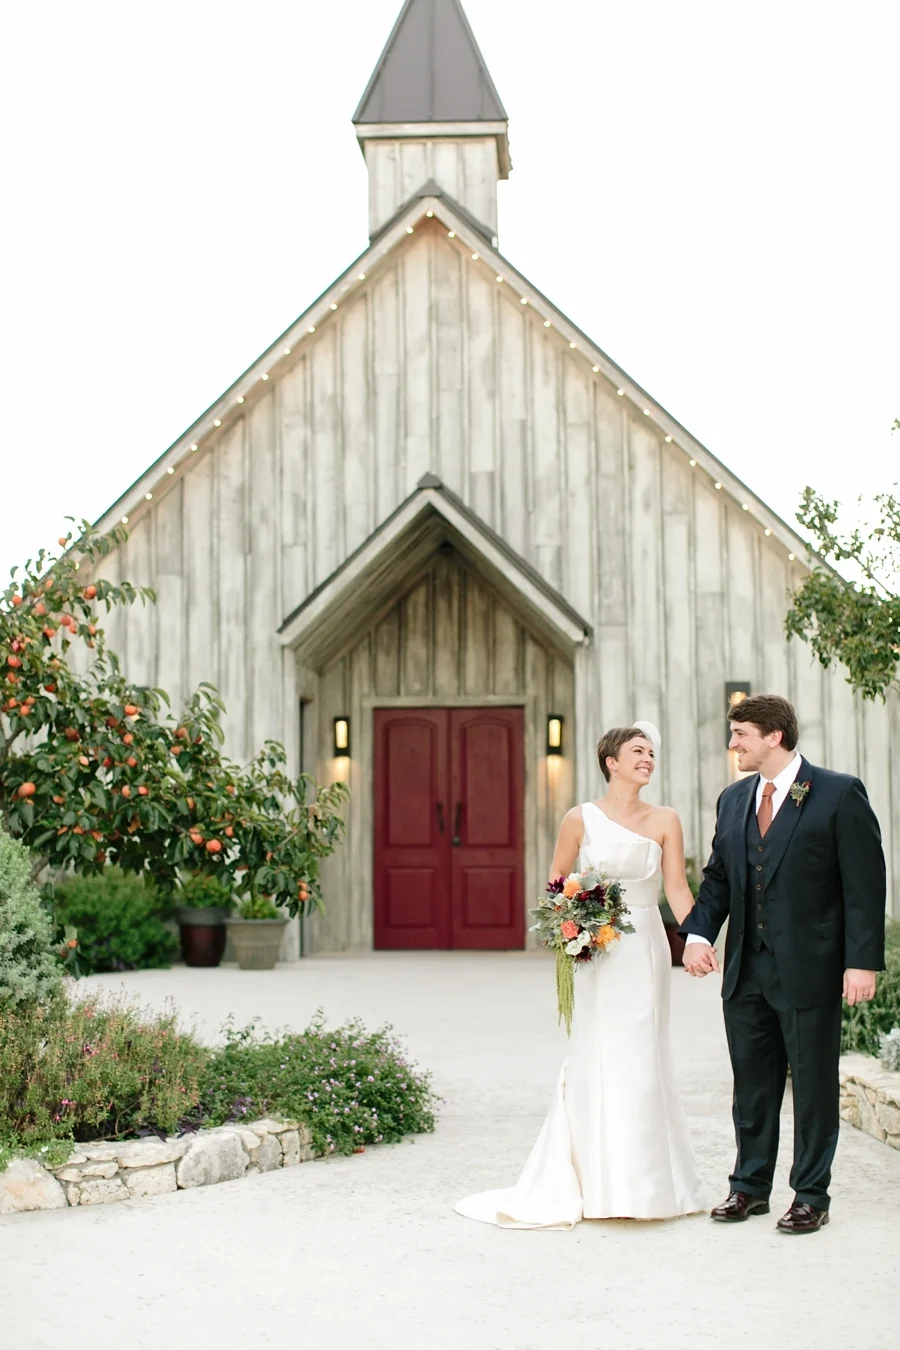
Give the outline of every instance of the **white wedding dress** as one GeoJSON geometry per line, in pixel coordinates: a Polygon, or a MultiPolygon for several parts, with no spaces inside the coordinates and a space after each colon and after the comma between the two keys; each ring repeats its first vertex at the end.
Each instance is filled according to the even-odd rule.
{"type": "Polygon", "coordinates": [[[468,1197],[455,1207],[463,1216],[509,1228],[571,1228],[583,1218],[665,1219],[697,1212],[706,1207],[675,1078],[669,1042],[671,956],[657,902],[662,854],[660,844],[613,822],[594,802],[582,805],[584,828],[578,868],[596,867],[622,883],[635,932],[623,936],[606,955],[576,970],[574,1013],[568,1057],[561,1070],[551,1107],[516,1186],[468,1197]]]}

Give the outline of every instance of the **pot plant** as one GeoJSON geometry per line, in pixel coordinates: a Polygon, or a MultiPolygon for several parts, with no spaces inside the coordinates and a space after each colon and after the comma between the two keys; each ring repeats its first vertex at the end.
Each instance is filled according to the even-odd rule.
{"type": "Polygon", "coordinates": [[[214,967],[219,965],[225,949],[226,939],[225,921],[234,906],[229,884],[225,879],[207,873],[195,872],[182,879],[181,886],[176,894],[174,911],[179,927],[182,955],[186,965],[194,967],[214,967]]]}
{"type": "Polygon", "coordinates": [[[242,902],[238,909],[238,917],[225,920],[225,929],[232,943],[239,968],[245,970],[272,970],[276,964],[287,919],[268,896],[251,896],[242,902]]]}

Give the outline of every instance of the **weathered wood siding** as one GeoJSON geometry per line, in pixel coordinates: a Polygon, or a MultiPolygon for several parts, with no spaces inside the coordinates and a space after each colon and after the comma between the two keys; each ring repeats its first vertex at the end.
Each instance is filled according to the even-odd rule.
{"type": "Polygon", "coordinates": [[[369,233],[374,236],[429,180],[434,181],[457,202],[468,210],[493,236],[497,229],[497,182],[499,175],[498,149],[495,137],[467,137],[387,139],[372,138],[365,141],[365,157],[369,180],[369,233]]]}
{"type": "MultiPolygon", "coordinates": [[[[187,462],[130,520],[131,538],[110,565],[120,576],[158,588],[160,604],[115,619],[112,636],[131,677],[186,692],[204,678],[218,685],[229,707],[228,746],[235,759],[247,758],[268,734],[283,737],[297,768],[297,697],[314,697],[326,739],[339,675],[331,670],[318,692],[315,671],[301,677],[275,636],[279,622],[408,496],[425,470],[433,471],[595,626],[593,647],[568,654],[576,672],[574,749],[578,780],[551,809],[599,792],[594,746],[601,729],[645,716],[659,722],[665,744],[652,794],[682,812],[689,851],[702,857],[708,849],[717,798],[730,773],[725,747],[724,683],[736,679],[795,698],[809,757],[863,776],[883,825],[892,877],[900,875],[900,714],[897,702],[863,708],[851,698],[839,674],[814,668],[805,645],[786,642],[782,626],[790,591],[803,569],[763,527],[622,396],[478,258],[434,220],[421,223],[296,353],[291,368],[187,462]]],[[[527,696],[549,678],[533,645],[520,636],[502,650],[517,653],[514,667],[501,665],[488,634],[517,620],[499,617],[480,591],[433,574],[342,663],[341,712],[391,687],[409,697],[450,698],[461,689],[527,696]],[[425,629],[449,633],[464,614],[467,634],[483,631],[455,654],[444,639],[423,646],[425,629]]],[[[341,945],[367,942],[368,900],[353,920],[334,918],[333,940],[341,945]]],[[[370,787],[371,765],[361,752],[351,767],[361,813],[370,787]]],[[[534,837],[545,850],[551,834],[543,816],[534,837]]]]}

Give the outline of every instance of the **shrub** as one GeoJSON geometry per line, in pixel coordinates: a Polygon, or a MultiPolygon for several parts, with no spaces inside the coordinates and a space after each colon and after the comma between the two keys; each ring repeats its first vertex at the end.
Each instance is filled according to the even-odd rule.
{"type": "Polygon", "coordinates": [[[365,1144],[396,1141],[407,1134],[433,1131],[435,1099],[428,1076],[407,1061],[389,1026],[368,1034],[357,1020],[329,1032],[320,1013],[303,1033],[274,1036],[259,1035],[254,1026],[238,1030],[228,1026],[225,1046],[213,1054],[205,1069],[201,1084],[200,1118],[205,1125],[217,1125],[236,1119],[267,1115],[302,1121],[310,1127],[314,1148],[321,1153],[349,1153],[365,1144]]]}
{"type": "Polygon", "coordinates": [[[284,918],[283,914],[271,900],[262,896],[250,897],[241,903],[238,912],[241,919],[248,920],[271,920],[284,918]]]}
{"type": "Polygon", "coordinates": [[[162,1015],[145,1012],[122,1000],[71,1002],[61,995],[33,1010],[17,1010],[0,1020],[0,1140],[27,1146],[61,1137],[84,1141],[99,1137],[118,1138],[132,1136],[142,1129],[174,1130],[199,1101],[199,1079],[208,1054],[191,1036],[178,1032],[174,1010],[162,1015]]]}
{"type": "Polygon", "coordinates": [[[51,924],[42,907],[39,894],[31,879],[31,860],[26,848],[0,830],[0,1010],[30,1006],[50,998],[60,986],[63,973],[53,948],[51,924]]]}
{"type": "Polygon", "coordinates": [[[900,1027],[896,1026],[889,1033],[880,1036],[880,1051],[879,1056],[882,1067],[886,1070],[892,1072],[900,1072],[900,1027]]]}
{"type": "Polygon", "coordinates": [[[876,995],[872,1001],[849,1007],[843,1004],[842,1051],[856,1051],[878,1057],[880,1050],[880,1037],[900,1024],[900,950],[888,949],[886,956],[886,970],[880,975],[876,995]]]}
{"type": "Polygon", "coordinates": [[[74,927],[77,931],[79,962],[85,973],[160,968],[170,965],[178,950],[177,938],[161,921],[164,905],[152,883],[115,867],[107,867],[101,875],[73,877],[56,887],[54,894],[55,917],[60,924],[74,927]]]}
{"type": "Polygon", "coordinates": [[[195,872],[184,878],[180,887],[173,897],[174,903],[187,908],[221,908],[230,909],[234,902],[229,879],[207,873],[195,872]]]}

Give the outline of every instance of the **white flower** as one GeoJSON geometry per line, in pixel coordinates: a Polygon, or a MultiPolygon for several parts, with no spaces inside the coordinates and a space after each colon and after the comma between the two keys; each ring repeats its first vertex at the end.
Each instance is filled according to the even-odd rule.
{"type": "Polygon", "coordinates": [[[580,951],[591,943],[591,934],[584,929],[578,936],[570,941],[565,948],[566,953],[572,956],[576,956],[580,951]]]}

